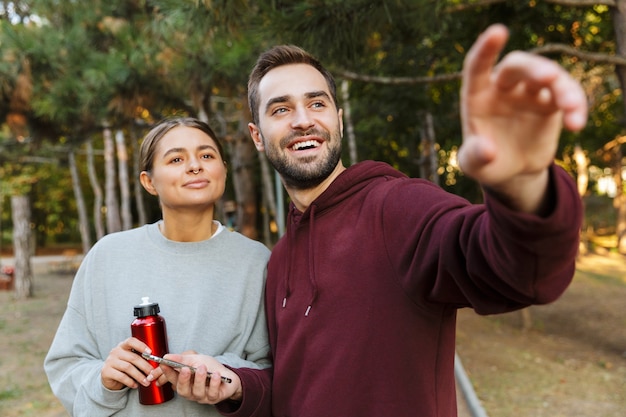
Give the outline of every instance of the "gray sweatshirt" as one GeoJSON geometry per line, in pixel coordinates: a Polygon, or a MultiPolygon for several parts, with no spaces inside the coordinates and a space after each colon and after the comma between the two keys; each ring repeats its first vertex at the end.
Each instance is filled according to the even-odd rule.
{"type": "Polygon", "coordinates": [[[54,393],[73,416],[208,416],[220,416],[212,405],[203,405],[178,397],[159,405],[140,405],[137,389],[108,390],[102,385],[100,374],[103,364],[111,349],[131,335],[130,324],[134,320],[133,307],[141,303],[142,297],[150,297],[150,301],[158,303],[167,328],[169,351],[175,353],[191,350],[214,356],[222,363],[235,367],[262,368],[270,366],[266,358],[269,348],[263,302],[265,274],[269,251],[264,245],[221,227],[211,239],[200,242],[174,242],[163,237],[157,223],[126,231],[107,235],[95,244],[83,261],[75,277],[67,307],[44,363],[45,370],[54,393]]]}

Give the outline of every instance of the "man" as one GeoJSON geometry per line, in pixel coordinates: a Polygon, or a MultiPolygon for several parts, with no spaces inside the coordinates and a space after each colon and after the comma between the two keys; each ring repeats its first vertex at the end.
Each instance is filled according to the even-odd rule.
{"type": "Polygon", "coordinates": [[[556,300],[573,278],[582,211],[573,179],[552,163],[562,127],[575,131],[584,128],[587,116],[586,98],[579,84],[554,62],[541,57],[515,51],[494,65],[507,40],[507,29],[497,24],[482,34],[469,52],[464,63],[461,109],[464,136],[458,159],[464,172],[478,181],[485,190],[485,205],[473,205],[421,179],[410,179],[385,164],[366,160],[347,169],[341,163],[342,109],[338,109],[333,78],[315,59],[299,48],[281,45],[261,55],[249,79],[249,100],[254,121],[248,126],[257,149],[264,152],[280,174],[291,201],[287,233],[274,248],[268,267],[266,306],[274,369],[266,371],[239,369],[233,387],[218,383],[219,365],[193,357],[176,358],[205,365],[215,373],[208,389],[202,380],[190,385],[187,372],[178,376],[164,369],[181,395],[203,402],[216,403],[225,415],[265,415],[284,416],[399,417],[456,417],[454,365],[456,309],[471,306],[480,314],[496,314],[556,300]]]}

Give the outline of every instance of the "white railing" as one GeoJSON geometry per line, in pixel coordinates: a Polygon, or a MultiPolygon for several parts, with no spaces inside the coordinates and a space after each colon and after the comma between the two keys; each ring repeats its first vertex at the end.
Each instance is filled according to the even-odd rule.
{"type": "Polygon", "coordinates": [[[454,369],[457,386],[460,390],[465,400],[470,413],[472,417],[488,417],[472,386],[471,382],[464,369],[458,354],[455,354],[455,362],[454,369]]]}

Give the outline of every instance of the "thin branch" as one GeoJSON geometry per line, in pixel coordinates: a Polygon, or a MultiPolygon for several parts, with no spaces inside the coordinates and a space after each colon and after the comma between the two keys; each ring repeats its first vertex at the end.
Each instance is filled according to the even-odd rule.
{"type": "Polygon", "coordinates": [[[425,83],[442,82],[455,80],[461,78],[461,72],[431,76],[409,77],[378,76],[374,76],[359,74],[349,71],[344,71],[340,70],[335,73],[340,77],[348,80],[363,81],[377,84],[394,85],[401,85],[425,83]]]}
{"type": "Polygon", "coordinates": [[[52,164],[57,164],[59,163],[59,159],[55,158],[41,157],[37,156],[25,156],[21,158],[20,157],[19,162],[24,163],[31,163],[52,164]]]}
{"type": "Polygon", "coordinates": [[[529,52],[539,54],[561,53],[577,57],[587,61],[605,63],[621,66],[626,66],[626,58],[621,56],[611,55],[604,53],[597,53],[581,51],[571,46],[563,44],[548,44],[543,46],[531,49],[529,52]]]}
{"type": "MultiPolygon", "coordinates": [[[[360,81],[378,84],[391,85],[409,85],[431,83],[452,81],[462,78],[462,72],[430,76],[406,77],[380,76],[374,76],[356,73],[351,71],[340,70],[335,73],[340,77],[347,80],[360,81]]],[[[564,54],[577,57],[586,61],[599,63],[610,64],[618,66],[626,66],[626,57],[611,55],[604,53],[585,52],[564,44],[550,44],[531,49],[527,52],[539,55],[544,55],[556,53],[564,54]]]]}
{"type": "MultiPolygon", "coordinates": [[[[548,3],[572,7],[589,7],[599,5],[605,5],[611,7],[617,7],[617,0],[543,0],[548,3]]],[[[508,0],[484,0],[471,3],[462,4],[446,7],[444,12],[449,13],[462,12],[472,8],[484,7],[506,2],[508,0]]]]}
{"type": "Polygon", "coordinates": [[[606,143],[602,148],[597,151],[596,150],[596,154],[600,155],[606,152],[610,152],[615,148],[620,146],[626,143],[626,136],[619,136],[614,139],[606,143]]]}
{"type": "Polygon", "coordinates": [[[500,3],[503,3],[507,0],[483,0],[477,2],[462,4],[455,5],[446,7],[445,9],[445,13],[450,13],[461,12],[470,9],[487,6],[500,3]]]}
{"type": "MultiPolygon", "coordinates": [[[[408,77],[374,76],[357,73],[345,70],[338,70],[337,75],[343,79],[389,85],[407,85],[424,83],[445,82],[460,79],[463,73],[459,72],[432,76],[408,77]]],[[[564,54],[576,57],[591,62],[610,64],[618,66],[626,66],[626,57],[611,55],[604,53],[585,52],[568,45],[562,44],[549,44],[529,50],[528,52],[540,55],[546,55],[556,53],[564,54]]],[[[572,7],[576,7],[600,5],[606,5],[614,8],[617,4],[617,0],[544,0],[545,2],[555,4],[572,7]]],[[[464,4],[448,7],[445,11],[450,13],[462,11],[467,9],[496,4],[505,2],[507,0],[483,0],[468,4],[464,4]]]]}
{"type": "Polygon", "coordinates": [[[573,7],[579,7],[583,6],[586,7],[600,5],[605,5],[611,7],[617,7],[617,0],[543,0],[549,3],[561,5],[573,7]]]}

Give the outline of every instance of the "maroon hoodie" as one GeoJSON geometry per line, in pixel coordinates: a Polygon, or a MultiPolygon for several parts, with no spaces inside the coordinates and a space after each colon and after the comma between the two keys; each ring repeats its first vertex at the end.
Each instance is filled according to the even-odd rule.
{"type": "Polygon", "coordinates": [[[268,267],[266,306],[274,369],[265,371],[237,370],[244,386],[244,401],[234,415],[270,416],[269,406],[274,417],[457,417],[454,368],[456,309],[469,306],[481,314],[501,313],[556,300],[573,278],[582,214],[581,202],[571,177],[555,165],[550,172],[553,211],[545,218],[511,211],[487,194],[485,205],[474,205],[423,180],[408,178],[384,163],[366,161],[348,168],[303,213],[291,206],[287,233],[274,248],[268,267]]]}

